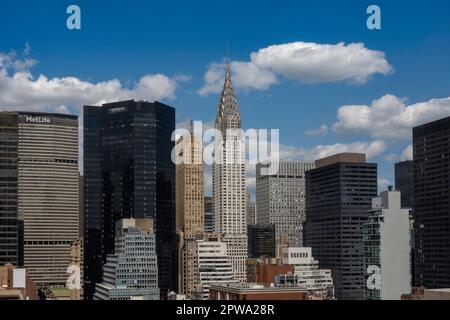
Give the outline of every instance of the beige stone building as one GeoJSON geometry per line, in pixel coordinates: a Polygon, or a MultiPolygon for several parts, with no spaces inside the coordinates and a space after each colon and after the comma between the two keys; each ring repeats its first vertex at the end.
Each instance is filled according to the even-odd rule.
{"type": "Polygon", "coordinates": [[[184,293],[187,297],[191,297],[194,291],[196,285],[195,272],[195,264],[196,240],[202,239],[204,235],[204,180],[203,151],[201,138],[194,136],[194,122],[189,122],[189,134],[183,135],[177,142],[177,155],[178,159],[176,169],[176,222],[179,235],[179,284],[180,292],[184,293]]]}

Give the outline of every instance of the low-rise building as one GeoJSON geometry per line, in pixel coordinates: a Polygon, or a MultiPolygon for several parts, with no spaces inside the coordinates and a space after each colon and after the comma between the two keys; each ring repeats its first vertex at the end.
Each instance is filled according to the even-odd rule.
{"type": "Polygon", "coordinates": [[[185,294],[179,294],[172,291],[170,292],[169,292],[167,296],[167,300],[177,300],[175,301],[187,300],[187,298],[185,294]]]}
{"type": "Polygon", "coordinates": [[[248,283],[232,283],[230,284],[215,284],[210,286],[209,293],[209,300],[309,300],[308,291],[299,287],[279,287],[248,283]]]}
{"type": "Polygon", "coordinates": [[[27,270],[22,268],[17,268],[10,264],[5,264],[4,266],[0,266],[0,300],[38,300],[37,286],[35,284],[28,275],[27,270]]]}
{"type": "Polygon", "coordinates": [[[275,275],[280,274],[294,273],[294,266],[281,264],[279,259],[273,258],[263,258],[261,259],[248,259],[247,264],[247,282],[252,283],[256,283],[265,285],[269,285],[275,283],[275,275]]]}
{"type": "MultiPolygon", "coordinates": [[[[319,261],[314,259],[312,255],[312,249],[308,247],[297,247],[295,248],[289,247],[282,250],[282,261],[283,265],[292,265],[295,276],[291,277],[296,285],[306,288],[311,295],[323,295],[329,297],[334,297],[334,287],[330,269],[319,269],[319,261]]],[[[280,281],[282,274],[277,280],[280,281]]]]}
{"type": "Polygon", "coordinates": [[[401,296],[401,300],[450,300],[450,288],[432,289],[426,289],[426,288],[422,286],[423,287],[416,287],[412,288],[412,290],[410,294],[404,294],[401,296]]]}

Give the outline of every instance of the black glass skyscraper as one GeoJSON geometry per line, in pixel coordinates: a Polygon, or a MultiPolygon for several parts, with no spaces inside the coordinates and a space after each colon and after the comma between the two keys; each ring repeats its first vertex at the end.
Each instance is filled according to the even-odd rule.
{"type": "Polygon", "coordinates": [[[333,156],[316,161],[316,168],[306,172],[306,211],[305,246],[312,247],[313,256],[318,259],[321,267],[331,269],[337,300],[357,300],[364,299],[364,287],[362,226],[368,220],[373,198],[377,196],[377,163],[366,163],[364,154],[350,154],[346,153],[333,156]]]}
{"type": "Polygon", "coordinates": [[[450,117],[449,117],[413,128],[414,178],[414,212],[413,210],[416,249],[415,280],[415,285],[423,285],[428,288],[450,288],[450,283],[450,117]]]}
{"type": "Polygon", "coordinates": [[[174,144],[170,138],[175,127],[175,109],[158,102],[153,103],[131,100],[105,104],[101,106],[84,106],[84,209],[85,215],[84,242],[84,287],[86,299],[91,299],[95,289],[95,283],[102,281],[102,266],[108,254],[114,253],[115,221],[124,218],[153,218],[155,223],[156,247],[158,258],[158,280],[162,298],[166,296],[168,290],[177,290],[177,268],[175,214],[175,167],[171,159],[171,154],[174,144]]]}
{"type": "MultiPolygon", "coordinates": [[[[395,164],[395,189],[401,192],[401,208],[410,208],[410,220],[412,225],[413,219],[414,191],[414,161],[411,160],[407,161],[403,161],[395,164]]],[[[411,251],[410,255],[411,267],[411,274],[412,286],[415,286],[415,258],[416,254],[415,245],[415,231],[413,227],[411,227],[411,251]]]]}
{"type": "Polygon", "coordinates": [[[395,189],[401,192],[401,208],[408,208],[413,209],[414,184],[414,177],[413,173],[414,165],[413,161],[404,161],[395,164],[395,189]]]}

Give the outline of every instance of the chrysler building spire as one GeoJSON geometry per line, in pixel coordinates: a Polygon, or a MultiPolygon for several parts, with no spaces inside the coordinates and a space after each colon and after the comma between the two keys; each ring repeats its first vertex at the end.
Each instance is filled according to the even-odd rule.
{"type": "Polygon", "coordinates": [[[235,91],[234,90],[231,78],[230,65],[229,61],[227,61],[226,66],[226,72],[224,86],[220,98],[216,120],[216,129],[220,130],[225,137],[226,129],[239,129],[242,127],[239,108],[235,91]]]}

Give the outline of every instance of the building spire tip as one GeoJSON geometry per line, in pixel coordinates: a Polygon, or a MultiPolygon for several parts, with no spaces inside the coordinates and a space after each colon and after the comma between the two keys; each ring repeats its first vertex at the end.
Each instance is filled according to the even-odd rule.
{"type": "Polygon", "coordinates": [[[225,60],[227,65],[231,64],[230,63],[230,55],[229,42],[227,41],[226,45],[225,60]]]}

